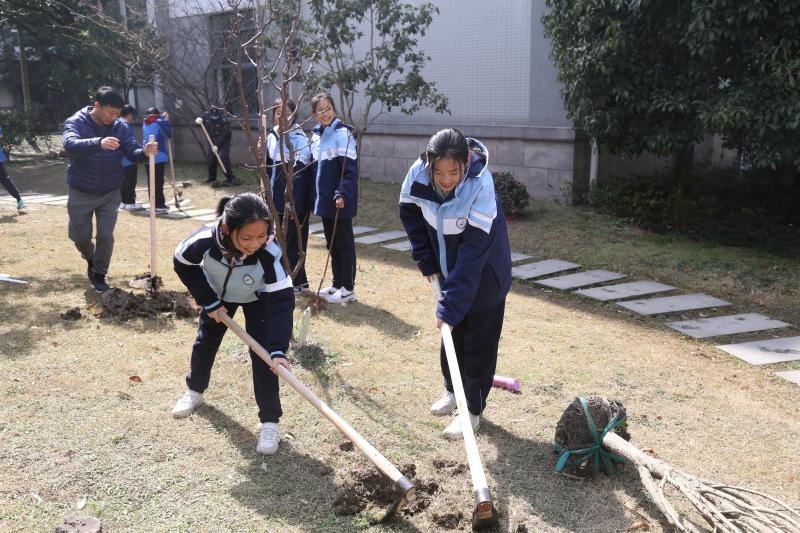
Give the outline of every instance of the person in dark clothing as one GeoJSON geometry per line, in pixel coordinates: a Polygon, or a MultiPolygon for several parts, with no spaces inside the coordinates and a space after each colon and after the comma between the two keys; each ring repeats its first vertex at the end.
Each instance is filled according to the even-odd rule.
{"type": "Polygon", "coordinates": [[[232,135],[228,121],[225,114],[225,109],[212,105],[202,114],[201,118],[212,142],[217,149],[218,154],[223,166],[223,172],[227,180],[224,184],[217,181],[217,173],[218,159],[210,146],[207,158],[208,179],[205,181],[213,187],[233,186],[242,184],[234,175],[230,159],[230,151],[232,135]]]}
{"type": "MultiPolygon", "coordinates": [[[[510,248],[504,215],[488,165],[488,150],[477,140],[466,137],[456,129],[444,129],[432,136],[423,155],[412,165],[403,183],[400,196],[400,217],[411,243],[412,255],[422,274],[430,280],[440,278],[442,297],[436,308],[437,326],[450,325],[473,430],[477,429],[493,381],[504,314],[505,301],[511,286],[511,267],[510,248]]],[[[443,396],[430,407],[434,415],[447,415],[457,408],[445,352],[441,345],[440,362],[445,388],[443,396]]],[[[457,417],[444,431],[446,438],[462,437],[461,423],[457,417]]]]}
{"type": "MultiPolygon", "coordinates": [[[[20,212],[25,209],[26,205],[19,192],[15,184],[5,169],[6,156],[4,151],[0,147],[0,183],[16,201],[17,208],[20,212]]],[[[2,128],[0,128],[0,137],[2,137],[2,128]]]]}
{"type": "Polygon", "coordinates": [[[87,263],[87,274],[92,285],[97,292],[103,292],[109,288],[105,280],[113,251],[114,238],[113,233],[121,200],[120,189],[124,174],[122,164],[123,156],[136,163],[146,162],[149,153],[156,154],[158,147],[156,142],[149,143],[143,148],[138,144],[129,128],[119,117],[124,101],[120,93],[107,86],[97,89],[92,106],[81,109],[65,121],[63,136],[63,146],[69,157],[69,164],[67,168],[69,236],[87,263]],[[93,216],[97,222],[95,241],[92,240],[93,216]]]}
{"type": "MultiPolygon", "coordinates": [[[[291,164],[292,174],[292,189],[295,213],[300,223],[300,240],[295,222],[290,219],[287,227],[286,252],[290,267],[294,269],[298,263],[301,249],[304,255],[307,249],[309,230],[309,217],[314,201],[314,177],[308,166],[311,160],[310,143],[305,133],[295,121],[297,105],[293,100],[287,100],[285,106],[279,97],[274,103],[272,118],[274,126],[268,133],[265,154],[268,171],[270,175],[270,191],[279,215],[279,225],[282,224],[286,206],[285,197],[287,185],[287,174],[291,164]]],[[[304,262],[299,269],[293,280],[295,291],[300,292],[309,286],[304,262]]]]}
{"type": "MultiPolygon", "coordinates": [[[[142,127],[143,137],[143,141],[153,135],[159,147],[155,159],[155,206],[157,214],[166,214],[169,210],[166,204],[164,192],[164,178],[166,165],[169,160],[168,151],[168,141],[172,136],[172,126],[169,120],[169,116],[167,112],[161,113],[156,107],[152,107],[147,110],[142,127]]],[[[149,169],[148,165],[148,193],[150,188],[149,169]]]]}
{"type": "MultiPolygon", "coordinates": [[[[294,300],[292,281],[281,265],[281,250],[274,238],[271,219],[265,202],[252,192],[221,199],[217,207],[218,220],[202,227],[181,242],[174,255],[174,270],[201,308],[197,336],[192,350],[190,370],[186,377],[187,390],[174,406],[172,413],[175,418],[187,417],[204,403],[203,394],[208,387],[214,360],[227,328],[220,320],[221,311],[233,316],[238,307],[242,307],[246,322],[246,331],[269,352],[273,361],[291,370],[285,354],[291,337],[294,300]]],[[[282,413],[277,376],[257,354],[250,349],[254,389],[261,429],[256,449],[257,453],[272,454],[277,453],[280,437],[278,423],[282,413]]]]}
{"type": "MultiPolygon", "coordinates": [[[[121,202],[119,210],[124,211],[134,211],[143,209],[142,204],[136,202],[135,194],[135,190],[138,178],[138,165],[123,157],[122,162],[124,177],[120,188],[121,202]]],[[[124,121],[129,127],[134,136],[132,123],[136,116],[136,109],[131,105],[127,104],[122,107],[120,115],[120,120],[124,121]]]]}

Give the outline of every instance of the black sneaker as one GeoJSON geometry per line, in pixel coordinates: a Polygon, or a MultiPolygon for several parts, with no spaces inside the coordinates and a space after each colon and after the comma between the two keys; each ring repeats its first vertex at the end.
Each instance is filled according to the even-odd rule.
{"type": "Polygon", "coordinates": [[[216,178],[213,178],[209,177],[208,179],[203,182],[203,183],[207,184],[211,184],[216,182],[216,178]]]}
{"type": "Polygon", "coordinates": [[[228,180],[227,185],[230,186],[238,186],[242,184],[242,182],[236,178],[231,178],[233,179],[228,180]]]}
{"type": "Polygon", "coordinates": [[[99,273],[93,270],[90,271],[89,278],[91,283],[94,288],[98,293],[102,293],[108,290],[109,286],[105,280],[105,275],[99,273]]]}
{"type": "Polygon", "coordinates": [[[214,180],[216,181],[211,182],[210,186],[213,188],[220,188],[225,187],[229,184],[226,182],[222,182],[218,181],[214,180]]]}

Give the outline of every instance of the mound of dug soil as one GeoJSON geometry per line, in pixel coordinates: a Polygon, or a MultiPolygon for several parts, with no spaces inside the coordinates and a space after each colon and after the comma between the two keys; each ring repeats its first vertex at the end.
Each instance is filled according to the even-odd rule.
{"type": "MultiPolygon", "coordinates": [[[[338,515],[355,515],[361,513],[369,507],[381,509],[385,513],[397,499],[398,495],[393,484],[372,466],[355,468],[351,473],[352,482],[348,482],[333,504],[333,510],[338,515]]],[[[420,513],[430,506],[431,498],[439,489],[439,484],[433,481],[428,482],[415,478],[417,466],[412,463],[398,468],[408,479],[412,480],[416,488],[416,500],[411,504],[403,508],[400,513],[405,516],[410,516],[420,513]]]]}
{"type": "Polygon", "coordinates": [[[186,294],[168,290],[146,291],[139,293],[132,291],[127,291],[117,288],[112,288],[101,294],[101,302],[103,309],[101,318],[113,317],[125,320],[136,318],[149,318],[159,316],[170,315],[179,318],[191,318],[199,315],[199,309],[191,297],[186,294]]]}

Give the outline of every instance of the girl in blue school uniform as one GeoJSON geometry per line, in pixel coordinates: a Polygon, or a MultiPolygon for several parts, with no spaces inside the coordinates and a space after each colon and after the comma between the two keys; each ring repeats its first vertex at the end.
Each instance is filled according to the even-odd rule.
{"type": "MultiPolygon", "coordinates": [[[[155,157],[155,200],[156,212],[160,214],[166,214],[169,210],[166,204],[164,193],[164,180],[165,166],[169,159],[168,152],[168,141],[172,136],[172,127],[169,121],[169,116],[166,112],[162,114],[157,108],[152,107],[147,110],[142,129],[143,137],[143,142],[146,143],[150,135],[154,135],[158,144],[158,151],[155,157]]],[[[150,186],[149,165],[147,165],[148,179],[148,192],[150,186]]]]}
{"type": "MultiPolygon", "coordinates": [[[[187,417],[204,403],[203,394],[208,387],[214,360],[227,328],[219,319],[222,311],[232,317],[240,306],[243,310],[247,332],[269,352],[273,361],[291,370],[285,355],[291,335],[294,298],[291,279],[281,265],[281,250],[275,239],[266,203],[252,192],[221,199],[217,207],[218,220],[202,227],[184,240],[175,251],[174,270],[201,308],[197,335],[191,354],[190,371],[186,376],[187,389],[171,411],[175,418],[187,417]]],[[[256,449],[257,453],[274,454],[278,449],[280,436],[278,424],[282,414],[277,377],[260,357],[250,350],[255,395],[261,427],[256,449]]]]}
{"type": "Polygon", "coordinates": [[[329,93],[319,93],[311,99],[311,110],[319,123],[312,131],[311,153],[316,165],[314,214],[321,216],[327,246],[330,252],[333,282],[331,286],[320,291],[320,296],[328,302],[337,304],[356,300],[355,286],[356,254],[352,222],[357,213],[358,185],[356,142],[351,126],[344,124],[337,117],[334,103],[329,93]]]}
{"type": "MultiPolygon", "coordinates": [[[[292,188],[295,212],[300,223],[301,238],[298,242],[297,226],[291,218],[288,224],[288,234],[286,238],[287,257],[290,266],[293,270],[299,261],[300,250],[306,254],[309,231],[309,217],[314,201],[314,175],[306,169],[311,160],[310,143],[307,136],[295,121],[297,105],[293,100],[287,100],[285,106],[279,97],[273,104],[272,119],[274,126],[267,136],[266,151],[266,162],[270,178],[270,189],[273,200],[280,216],[277,227],[281,227],[285,209],[286,180],[288,165],[292,164],[293,174],[292,188]],[[281,143],[281,121],[286,129],[281,143]]],[[[304,262],[293,280],[295,293],[309,287],[304,262]]]]}
{"type": "MultiPolygon", "coordinates": [[[[452,327],[452,335],[463,382],[472,428],[477,429],[492,385],[504,315],[505,300],[511,286],[511,270],[510,249],[504,216],[488,165],[488,152],[484,145],[454,129],[444,129],[431,136],[425,151],[410,169],[403,183],[400,196],[400,217],[411,242],[412,254],[422,274],[430,280],[439,276],[443,297],[436,307],[437,328],[446,324],[452,327]]],[[[442,416],[450,414],[457,407],[443,344],[440,349],[440,361],[445,390],[441,398],[431,406],[431,413],[442,416]]],[[[462,435],[459,419],[455,418],[444,431],[445,437],[456,438],[462,435]]]]}
{"type": "MultiPolygon", "coordinates": [[[[5,163],[7,159],[4,151],[0,147],[0,182],[10,195],[15,198],[17,205],[17,209],[21,211],[21,210],[25,209],[26,205],[13,181],[5,169],[5,163]]],[[[0,137],[2,137],[2,128],[0,128],[0,137]]]]}

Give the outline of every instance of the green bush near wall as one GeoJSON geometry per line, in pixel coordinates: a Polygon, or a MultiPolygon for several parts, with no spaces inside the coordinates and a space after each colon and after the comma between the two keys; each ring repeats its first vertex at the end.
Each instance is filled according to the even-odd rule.
{"type": "Polygon", "coordinates": [[[523,184],[514,178],[512,174],[508,172],[498,172],[493,175],[496,191],[500,198],[503,210],[506,215],[517,216],[529,205],[529,196],[527,190],[523,184]]]}

